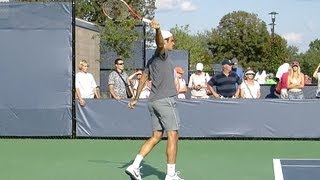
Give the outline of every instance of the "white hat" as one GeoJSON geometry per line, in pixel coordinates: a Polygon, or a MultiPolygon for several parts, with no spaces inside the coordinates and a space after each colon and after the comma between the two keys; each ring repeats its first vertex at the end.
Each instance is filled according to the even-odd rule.
{"type": "Polygon", "coordinates": [[[197,63],[196,66],[196,70],[201,71],[203,70],[203,64],[201,63],[197,63]]]}
{"type": "Polygon", "coordinates": [[[163,39],[166,39],[173,36],[172,33],[166,30],[161,30],[161,32],[163,39]]]}

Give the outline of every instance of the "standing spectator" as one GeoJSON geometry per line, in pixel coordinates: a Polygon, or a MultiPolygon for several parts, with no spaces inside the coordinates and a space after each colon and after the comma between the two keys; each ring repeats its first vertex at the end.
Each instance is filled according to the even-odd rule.
{"type": "Polygon", "coordinates": [[[318,87],[316,93],[316,98],[320,98],[320,63],[319,63],[313,74],[313,77],[318,80],[318,87]]]}
{"type": "Polygon", "coordinates": [[[244,78],[244,74],[243,69],[240,65],[237,58],[234,57],[232,60],[233,65],[234,64],[232,68],[232,71],[236,72],[237,75],[242,79],[244,78]]]}
{"type": "Polygon", "coordinates": [[[91,73],[88,73],[88,69],[89,65],[86,60],[82,60],[79,64],[79,69],[81,71],[76,74],[76,84],[75,82],[76,88],[76,97],[78,100],[80,105],[83,106],[85,105],[85,98],[92,98],[97,97],[95,98],[100,98],[100,95],[99,95],[97,86],[93,76],[91,73]]]}
{"type": "MultiPolygon", "coordinates": [[[[289,71],[288,71],[284,73],[283,73],[280,79],[280,90],[281,88],[280,94],[280,98],[283,99],[288,99],[288,89],[287,91],[288,79],[289,71]]],[[[287,69],[289,70],[292,68],[290,67],[287,69]]]]}
{"type": "MultiPolygon", "coordinates": [[[[109,76],[108,81],[108,85],[111,96],[111,98],[118,100],[127,98],[126,87],[126,85],[129,85],[128,75],[127,74],[124,70],[124,62],[122,58],[118,57],[119,58],[116,58],[114,62],[115,64],[115,70],[110,73],[109,76]]],[[[131,86],[130,88],[131,92],[132,92],[131,86]]]]}
{"type": "MultiPolygon", "coordinates": [[[[142,70],[138,69],[139,70],[135,70],[137,71],[128,77],[130,78],[128,78],[130,83],[133,90],[134,96],[136,96],[137,89],[139,84],[139,82],[142,76],[142,70]]],[[[139,97],[139,99],[147,99],[149,97],[150,93],[151,85],[150,81],[147,81],[144,86],[139,97]]]]}
{"type": "Polygon", "coordinates": [[[298,61],[293,61],[292,65],[290,66],[292,67],[289,71],[287,84],[288,94],[288,98],[291,99],[304,99],[303,91],[302,91],[304,87],[304,75],[305,74],[301,73],[299,63],[298,61]]]}
{"type": "Polygon", "coordinates": [[[236,73],[232,71],[232,66],[233,64],[231,60],[226,59],[222,61],[222,65],[223,69],[221,73],[218,73],[213,76],[208,83],[209,86],[208,86],[210,90],[215,98],[238,98],[240,94],[240,86],[239,86],[242,82],[242,80],[236,73]],[[214,90],[213,86],[216,86],[216,90],[214,90]]]}
{"type": "Polygon", "coordinates": [[[194,99],[208,99],[209,97],[206,90],[207,88],[207,82],[208,82],[210,78],[208,74],[208,73],[203,72],[203,64],[201,63],[197,63],[196,68],[196,72],[191,75],[189,81],[188,87],[191,89],[191,98],[194,99]]]}
{"type": "Polygon", "coordinates": [[[277,81],[279,81],[284,73],[288,72],[290,65],[289,63],[282,63],[284,64],[280,65],[277,71],[276,76],[277,81]]]}
{"type": "Polygon", "coordinates": [[[132,179],[141,180],[140,169],[140,165],[142,161],[161,140],[165,130],[167,135],[166,159],[167,163],[167,173],[164,180],[184,180],[179,177],[179,172],[176,172],[176,165],[179,135],[180,119],[175,98],[177,94],[177,90],[175,85],[174,68],[169,52],[173,49],[174,43],[173,35],[168,31],[160,30],[160,26],[158,22],[153,19],[150,24],[151,27],[156,30],[155,37],[157,48],[152,59],[149,60],[147,64],[147,69],[143,74],[139,84],[136,97],[129,102],[128,107],[132,109],[135,107],[138,101],[140,93],[146,80],[150,77],[152,84],[148,105],[149,112],[151,116],[153,132],[152,133],[152,137],[145,141],[141,147],[133,162],[125,171],[132,179]]]}
{"type": "Polygon", "coordinates": [[[175,68],[176,76],[176,86],[178,93],[178,98],[180,99],[184,99],[186,98],[186,94],[187,90],[186,82],[183,78],[182,75],[183,77],[184,72],[183,68],[178,66],[178,67],[175,68]]]}
{"type": "Polygon", "coordinates": [[[254,79],[255,72],[251,69],[249,69],[251,68],[247,69],[245,73],[245,76],[244,80],[240,86],[240,94],[241,98],[252,98],[257,99],[255,98],[260,98],[261,93],[260,90],[260,84],[256,81],[254,79]]]}

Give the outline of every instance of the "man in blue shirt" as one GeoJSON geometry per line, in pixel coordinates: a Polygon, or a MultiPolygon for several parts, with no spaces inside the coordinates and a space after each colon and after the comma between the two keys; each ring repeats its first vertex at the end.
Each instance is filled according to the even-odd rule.
{"type": "Polygon", "coordinates": [[[234,72],[232,70],[232,66],[235,64],[230,60],[226,59],[222,61],[222,72],[216,74],[209,80],[208,85],[209,88],[215,98],[238,98],[240,93],[239,85],[242,83],[242,79],[234,72]],[[213,86],[216,86],[216,89],[213,88],[213,86]]]}

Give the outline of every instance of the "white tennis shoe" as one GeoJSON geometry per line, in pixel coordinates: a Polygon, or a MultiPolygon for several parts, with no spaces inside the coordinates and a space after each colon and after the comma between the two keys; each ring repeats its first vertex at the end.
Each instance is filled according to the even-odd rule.
{"type": "Polygon", "coordinates": [[[166,175],[165,180],[185,180],[183,179],[178,176],[180,173],[178,170],[174,175],[175,176],[172,176],[166,175]]]}
{"type": "Polygon", "coordinates": [[[133,165],[130,165],[125,171],[126,174],[130,176],[131,179],[136,180],[142,180],[140,170],[142,167],[138,168],[134,168],[133,165]]]}

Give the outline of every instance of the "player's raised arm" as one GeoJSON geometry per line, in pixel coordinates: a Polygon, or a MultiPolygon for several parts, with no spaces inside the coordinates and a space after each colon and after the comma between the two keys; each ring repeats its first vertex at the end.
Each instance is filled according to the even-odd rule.
{"type": "Polygon", "coordinates": [[[160,31],[160,26],[158,22],[156,20],[152,20],[150,23],[150,27],[156,30],[155,39],[157,47],[157,51],[162,52],[164,51],[164,41],[161,30],[160,31]]]}

